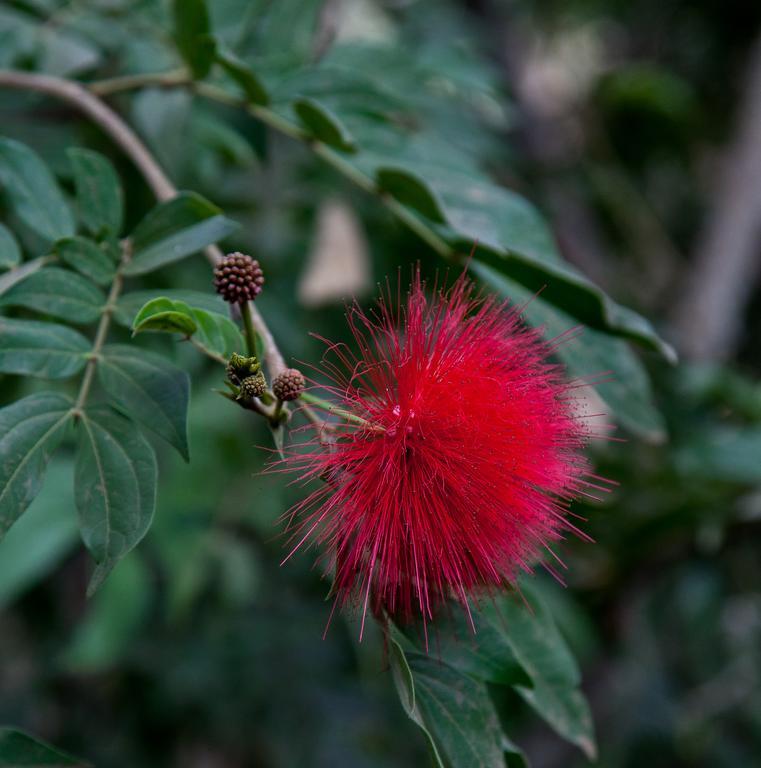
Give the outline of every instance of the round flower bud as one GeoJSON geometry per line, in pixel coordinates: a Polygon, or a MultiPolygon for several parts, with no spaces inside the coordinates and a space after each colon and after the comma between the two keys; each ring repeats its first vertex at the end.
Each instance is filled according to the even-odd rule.
{"type": "Polygon", "coordinates": [[[303,375],[298,369],[286,369],[277,376],[273,381],[272,386],[273,392],[278,399],[284,401],[291,401],[297,399],[305,389],[305,380],[303,375]]]}
{"type": "Polygon", "coordinates": [[[240,392],[241,396],[247,399],[262,396],[266,390],[266,379],[261,371],[253,375],[249,376],[241,381],[240,388],[240,392]]]}
{"type": "Polygon", "coordinates": [[[226,301],[230,303],[243,303],[247,301],[253,301],[261,291],[264,283],[264,275],[258,261],[247,255],[236,252],[227,255],[218,263],[214,270],[214,286],[217,293],[226,301]]]}

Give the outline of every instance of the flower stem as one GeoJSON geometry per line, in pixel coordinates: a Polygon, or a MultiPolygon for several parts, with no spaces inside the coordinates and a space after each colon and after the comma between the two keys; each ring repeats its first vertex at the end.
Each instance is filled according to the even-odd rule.
{"type": "Polygon", "coordinates": [[[339,417],[345,420],[362,426],[369,427],[373,426],[365,419],[351,412],[333,404],[328,401],[306,392],[300,394],[300,399],[304,402],[315,406],[331,414],[339,417]]]}
{"type": "Polygon", "coordinates": [[[247,350],[250,357],[257,357],[256,341],[257,335],[254,328],[252,314],[248,308],[251,302],[246,301],[238,303],[245,331],[247,350]]]}

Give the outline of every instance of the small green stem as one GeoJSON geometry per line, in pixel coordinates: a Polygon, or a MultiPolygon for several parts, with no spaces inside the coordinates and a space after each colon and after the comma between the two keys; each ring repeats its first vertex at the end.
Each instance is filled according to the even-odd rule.
{"type": "Polygon", "coordinates": [[[193,336],[190,336],[185,339],[206,356],[224,366],[227,366],[228,361],[225,357],[210,350],[196,340],[193,336]]]}
{"type": "Polygon", "coordinates": [[[337,406],[328,401],[306,392],[300,394],[300,400],[307,403],[315,406],[345,420],[362,426],[371,427],[380,431],[386,431],[373,425],[365,419],[351,412],[337,406]]]}
{"type": "Polygon", "coordinates": [[[125,242],[122,247],[122,258],[120,266],[115,275],[108,296],[106,303],[103,308],[91,351],[88,356],[88,360],[73,410],[76,415],[80,415],[86,403],[94,378],[101,352],[107,338],[114,310],[118,299],[123,288],[124,278],[121,270],[128,261],[130,256],[128,244],[125,242]]]}
{"type": "Polygon", "coordinates": [[[190,74],[183,67],[163,73],[145,73],[115,77],[87,84],[88,89],[93,93],[99,96],[105,96],[124,91],[133,90],[143,87],[170,87],[187,84],[191,82],[190,74]]]}
{"type": "Polygon", "coordinates": [[[256,342],[256,332],[254,328],[252,315],[249,308],[249,302],[241,302],[239,305],[241,315],[244,326],[247,348],[248,353],[250,357],[257,357],[256,342]]]}

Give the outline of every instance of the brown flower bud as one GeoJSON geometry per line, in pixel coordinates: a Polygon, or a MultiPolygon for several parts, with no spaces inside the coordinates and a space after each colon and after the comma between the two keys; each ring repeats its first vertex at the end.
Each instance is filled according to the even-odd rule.
{"type": "Polygon", "coordinates": [[[214,286],[217,293],[226,301],[230,303],[243,303],[247,301],[253,301],[261,291],[264,283],[264,275],[258,261],[247,255],[236,252],[227,255],[218,263],[214,270],[214,286]]]}
{"type": "Polygon", "coordinates": [[[291,401],[297,399],[305,389],[305,380],[303,375],[298,369],[287,369],[282,372],[273,380],[272,387],[273,392],[278,399],[284,401],[291,401]]]}

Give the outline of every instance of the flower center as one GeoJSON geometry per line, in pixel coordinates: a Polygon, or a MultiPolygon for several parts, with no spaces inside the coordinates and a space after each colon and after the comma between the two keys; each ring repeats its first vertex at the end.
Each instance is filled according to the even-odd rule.
{"type": "Polygon", "coordinates": [[[392,409],[391,414],[393,418],[385,433],[387,439],[392,440],[400,436],[405,440],[417,432],[417,416],[414,409],[407,408],[403,409],[399,404],[395,404],[392,409]]]}

